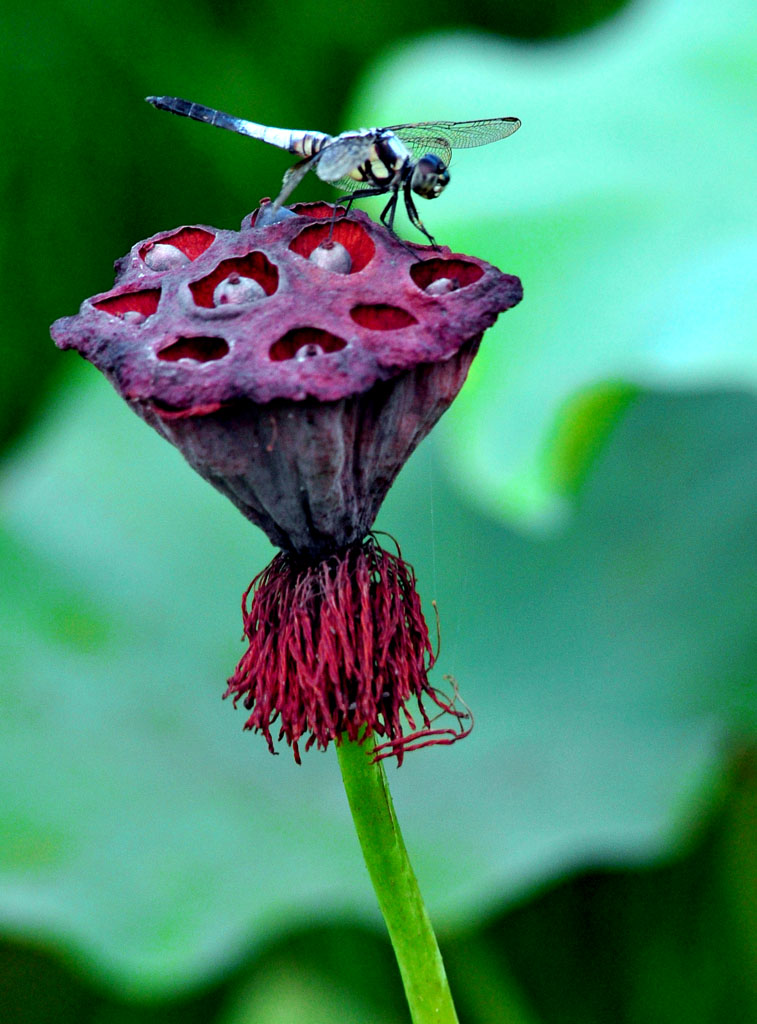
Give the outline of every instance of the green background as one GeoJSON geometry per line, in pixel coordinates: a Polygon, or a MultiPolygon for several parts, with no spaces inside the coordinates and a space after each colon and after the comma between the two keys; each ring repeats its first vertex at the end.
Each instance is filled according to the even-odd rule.
{"type": "MultiPolygon", "coordinates": [[[[407,1019],[397,975],[354,839],[333,753],[273,758],[219,694],[240,653],[239,595],[274,552],[265,539],[126,409],[94,369],[51,346],[48,324],[112,282],[112,262],[140,238],[189,222],[234,228],[263,195],[275,195],[288,158],[274,149],[157,112],[141,101],[146,94],[180,95],[270,124],[331,130],[420,119],[518,115],[524,127],[506,143],[455,155],[449,189],[421,215],[438,240],[522,276],[526,298],[488,333],[461,397],[403,471],[378,518],[416,568],[426,608],[438,601],[444,635],[439,671],[453,673],[477,718],[473,735],[458,747],[423,750],[390,774],[398,815],[446,955],[462,1021],[480,1024],[757,1020],[757,402],[757,189],[757,15],[751,3],[654,0],[617,9],[608,3],[399,5],[98,4],[77,1],[4,12],[0,89],[4,112],[2,254],[4,328],[0,345],[0,1004],[2,1021],[400,1022],[407,1019]]],[[[316,179],[301,184],[296,199],[332,196],[316,179]]]]}

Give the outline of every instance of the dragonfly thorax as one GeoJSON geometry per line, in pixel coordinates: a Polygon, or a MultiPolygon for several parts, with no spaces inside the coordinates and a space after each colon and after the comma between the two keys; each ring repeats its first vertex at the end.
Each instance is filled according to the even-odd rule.
{"type": "Polygon", "coordinates": [[[449,182],[450,176],[446,165],[440,158],[433,154],[426,154],[418,160],[412,171],[411,184],[412,190],[423,197],[429,199],[438,197],[449,182]]]}
{"type": "Polygon", "coordinates": [[[382,187],[388,190],[394,183],[399,183],[404,177],[407,169],[411,163],[411,153],[392,132],[373,129],[363,129],[361,133],[346,133],[336,138],[337,142],[350,136],[356,140],[366,140],[369,144],[364,154],[365,159],[360,161],[347,175],[351,179],[373,186],[382,187]]]}

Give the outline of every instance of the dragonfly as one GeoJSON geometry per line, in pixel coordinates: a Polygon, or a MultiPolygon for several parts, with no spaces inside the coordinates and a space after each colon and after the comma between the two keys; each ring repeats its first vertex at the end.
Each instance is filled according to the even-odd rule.
{"type": "Polygon", "coordinates": [[[338,202],[347,201],[346,216],[355,199],[389,194],[389,199],[379,219],[394,234],[394,221],[400,193],[412,224],[436,247],[436,242],[420,220],[412,194],[428,199],[438,198],[450,181],[449,166],[453,149],[478,147],[509,137],[522,125],[518,117],[500,117],[468,121],[430,121],[348,131],[334,136],[316,131],[285,129],[266,126],[184,99],[155,95],[146,100],[156,108],[187,117],[262,141],[297,155],[302,158],[286,171],[280,192],[272,206],[272,216],[277,213],[302,179],[311,169],[322,180],[344,192],[338,202]]]}

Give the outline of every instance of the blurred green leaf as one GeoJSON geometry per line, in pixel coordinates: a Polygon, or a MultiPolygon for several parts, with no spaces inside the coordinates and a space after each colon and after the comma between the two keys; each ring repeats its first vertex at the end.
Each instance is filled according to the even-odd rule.
{"type": "Polygon", "coordinates": [[[0,945],[0,976],[2,980],[0,994],[3,1024],[80,1024],[88,1019],[92,1001],[91,994],[57,962],[49,956],[25,945],[15,946],[4,940],[0,945]]]}
{"type": "Polygon", "coordinates": [[[444,946],[443,955],[456,1005],[462,1020],[475,1022],[479,1024],[540,1024],[541,1019],[528,1004],[504,957],[499,955],[494,943],[485,939],[482,933],[464,933],[444,946]]]}
{"type": "Polygon", "coordinates": [[[756,843],[754,748],[736,743],[732,752],[728,777],[711,819],[703,823],[684,855],[647,868],[594,870],[556,885],[486,927],[486,947],[496,966],[504,961],[506,971],[512,970],[545,1022],[579,1021],[583,1024],[686,1024],[690,1022],[751,1021],[757,1019],[757,993],[753,934],[743,930],[740,904],[749,902],[755,879],[748,861],[756,843]]]}
{"type": "Polygon", "coordinates": [[[334,926],[313,931],[306,929],[293,933],[264,952],[243,982],[230,985],[226,1005],[218,1017],[218,1024],[281,1024],[286,1021],[301,1024],[331,1024],[335,1021],[347,1021],[351,1024],[403,1024],[407,1019],[407,1009],[396,964],[388,942],[364,930],[334,926]]]}
{"type": "Polygon", "coordinates": [[[729,805],[720,853],[718,880],[727,900],[727,923],[732,927],[736,954],[733,958],[740,968],[739,972],[757,1013],[757,750],[748,747],[739,761],[734,796],[729,805]]]}
{"type": "MultiPolygon", "coordinates": [[[[293,926],[332,920],[336,914],[373,921],[377,918],[332,755],[313,754],[299,770],[287,753],[272,759],[260,739],[241,732],[244,715],[218,699],[239,652],[239,594],[272,552],[266,541],[134,417],[90,370],[78,374],[35,438],[8,468],[2,489],[4,552],[0,663],[5,709],[0,725],[6,756],[0,776],[2,915],[18,931],[57,937],[128,991],[156,993],[198,984],[224,970],[233,958],[293,926]]],[[[757,485],[757,405],[734,397],[641,400],[632,407],[582,496],[583,507],[566,535],[551,541],[517,537],[461,504],[434,468],[432,443],[420,448],[391,494],[378,524],[396,535],[417,568],[426,602],[438,598],[444,627],[441,670],[454,672],[477,715],[477,728],[466,743],[413,755],[391,780],[408,845],[436,921],[447,929],[484,918],[541,881],[587,863],[626,863],[655,856],[685,836],[717,785],[723,740],[731,727],[755,725],[753,611],[757,597],[757,527],[753,514],[757,485]]]]}
{"type": "Polygon", "coordinates": [[[351,124],[518,115],[524,127],[507,142],[454,156],[451,184],[440,202],[421,211],[426,224],[436,237],[456,250],[484,257],[524,280],[525,301],[492,329],[459,403],[445,424],[451,465],[459,486],[488,512],[548,524],[563,513],[572,488],[551,448],[577,450],[587,441],[586,459],[598,449],[585,423],[569,425],[562,411],[598,387],[755,387],[757,383],[757,188],[757,75],[757,7],[748,0],[728,0],[715,6],[702,0],[659,0],[632,5],[611,22],[578,38],[532,47],[474,34],[439,35],[390,50],[369,72],[345,122],[351,124]]]}

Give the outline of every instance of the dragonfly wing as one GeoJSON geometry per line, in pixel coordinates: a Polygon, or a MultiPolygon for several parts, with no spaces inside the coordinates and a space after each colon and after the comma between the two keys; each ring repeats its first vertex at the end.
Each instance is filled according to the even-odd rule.
{"type": "Polygon", "coordinates": [[[334,181],[329,181],[330,185],[339,190],[342,195],[348,195],[357,190],[363,188],[370,187],[369,183],[365,181],[360,181],[347,175],[334,181]]]}
{"type": "Polygon", "coordinates": [[[521,123],[518,118],[508,117],[495,118],[461,122],[447,121],[425,122],[392,126],[388,130],[394,132],[403,143],[412,151],[416,159],[427,152],[436,154],[448,165],[453,149],[470,148],[488,144],[508,137],[520,127],[521,123]]]}
{"type": "Polygon", "coordinates": [[[276,211],[283,205],[295,188],[317,161],[317,155],[299,161],[287,170],[284,175],[281,190],[273,205],[276,211]]]}
{"type": "MultiPolygon", "coordinates": [[[[315,169],[318,176],[322,180],[335,184],[371,157],[377,133],[354,132],[341,134],[329,142],[320,152],[315,169]]],[[[361,183],[355,182],[356,187],[361,183]]]]}
{"type": "Polygon", "coordinates": [[[409,126],[405,131],[397,131],[393,128],[391,129],[411,153],[415,162],[426,154],[434,154],[442,160],[445,165],[449,165],[452,154],[451,142],[444,135],[428,131],[415,131],[411,129],[418,126],[409,126]]]}

